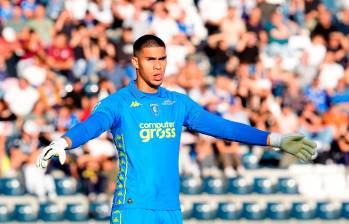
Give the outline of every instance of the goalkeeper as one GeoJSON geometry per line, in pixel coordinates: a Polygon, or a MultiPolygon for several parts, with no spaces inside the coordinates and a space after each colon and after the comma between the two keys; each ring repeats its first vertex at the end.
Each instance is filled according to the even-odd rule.
{"type": "Polygon", "coordinates": [[[237,141],[246,144],[268,146],[278,148],[295,156],[304,161],[311,160],[315,153],[316,145],[311,141],[298,134],[284,136],[278,133],[270,133],[239,123],[229,121],[212,114],[205,110],[187,96],[161,87],[167,62],[166,55],[166,47],[163,41],[154,35],[144,35],[136,40],[133,46],[134,53],[132,63],[136,70],[137,78],[127,86],[99,102],[89,118],[73,127],[60,138],[55,140],[43,150],[37,159],[37,167],[46,168],[50,159],[54,156],[58,156],[60,163],[64,163],[66,156],[65,150],[75,148],[98,136],[105,131],[110,131],[113,135],[119,158],[119,170],[112,208],[110,222],[131,224],[146,223],[182,223],[179,196],[180,191],[178,162],[181,131],[183,125],[195,131],[229,141],[237,141]]]}

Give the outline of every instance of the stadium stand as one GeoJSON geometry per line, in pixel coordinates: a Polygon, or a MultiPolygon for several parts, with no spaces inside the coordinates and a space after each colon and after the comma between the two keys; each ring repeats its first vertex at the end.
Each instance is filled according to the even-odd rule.
{"type": "Polygon", "coordinates": [[[312,164],[302,164],[291,156],[269,149],[213,140],[184,129],[180,154],[181,181],[180,186],[184,224],[271,223],[349,223],[349,177],[348,173],[349,123],[348,114],[349,90],[349,3],[344,0],[248,0],[244,1],[230,0],[126,0],[0,0],[0,223],[63,223],[78,222],[105,223],[108,218],[115,181],[117,158],[111,136],[106,134],[82,147],[69,152],[68,161],[63,167],[53,160],[46,173],[35,168],[34,159],[42,147],[90,114],[97,102],[127,84],[135,75],[130,62],[133,41],[143,33],[153,32],[163,38],[168,46],[168,65],[164,86],[188,95],[208,110],[226,118],[255,126],[259,128],[283,133],[300,132],[317,142],[320,147],[318,156],[312,164]],[[158,12],[165,12],[166,21],[159,19],[158,12]]]}

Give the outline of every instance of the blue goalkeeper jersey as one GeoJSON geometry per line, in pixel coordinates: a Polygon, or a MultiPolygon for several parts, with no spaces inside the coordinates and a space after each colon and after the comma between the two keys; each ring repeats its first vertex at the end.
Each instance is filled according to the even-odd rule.
{"type": "Polygon", "coordinates": [[[188,96],[160,87],[158,92],[153,94],[143,93],[136,86],[132,81],[128,86],[107,97],[98,103],[90,117],[85,121],[76,125],[64,135],[72,140],[72,149],[108,130],[112,133],[119,157],[119,170],[113,204],[114,209],[137,208],[167,210],[180,210],[179,194],[180,190],[178,161],[181,131],[183,126],[193,130],[219,138],[228,140],[237,141],[248,144],[266,145],[268,132],[262,131],[246,125],[229,121],[208,112],[192,100],[188,96]]]}

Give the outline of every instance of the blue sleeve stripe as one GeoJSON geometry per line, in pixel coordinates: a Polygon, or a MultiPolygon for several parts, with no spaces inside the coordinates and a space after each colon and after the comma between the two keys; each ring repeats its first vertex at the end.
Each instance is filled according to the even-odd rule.
{"type": "Polygon", "coordinates": [[[70,148],[75,148],[85,143],[91,139],[98,137],[101,134],[106,131],[110,129],[111,125],[111,120],[107,113],[100,111],[93,113],[88,119],[83,122],[76,125],[64,134],[64,136],[66,136],[70,138],[72,142],[72,147],[70,148]]]}
{"type": "Polygon", "coordinates": [[[251,145],[256,145],[267,146],[267,139],[269,132],[263,131],[247,125],[240,123],[227,120],[222,118],[207,111],[204,110],[192,119],[188,127],[191,129],[199,132],[205,134],[218,138],[231,141],[235,141],[251,145]]]}

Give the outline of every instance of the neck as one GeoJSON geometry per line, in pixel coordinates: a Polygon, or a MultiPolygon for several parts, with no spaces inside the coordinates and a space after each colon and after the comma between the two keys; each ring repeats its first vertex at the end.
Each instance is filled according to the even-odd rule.
{"type": "Polygon", "coordinates": [[[156,86],[152,86],[150,85],[142,79],[141,80],[138,76],[136,80],[135,79],[135,84],[139,90],[145,93],[154,93],[158,92],[158,88],[160,87],[156,86]]]}

